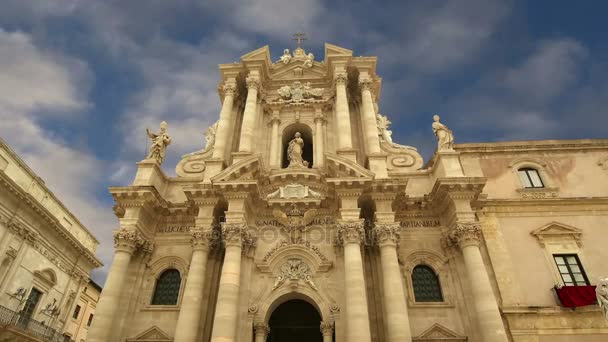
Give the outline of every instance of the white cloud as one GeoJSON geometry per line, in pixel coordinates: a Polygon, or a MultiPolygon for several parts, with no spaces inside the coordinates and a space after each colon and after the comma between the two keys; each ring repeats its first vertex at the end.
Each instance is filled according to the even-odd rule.
{"type": "Polygon", "coordinates": [[[103,209],[103,205],[96,199],[94,192],[101,180],[104,168],[102,163],[94,157],[92,153],[74,146],[40,125],[39,120],[66,120],[76,118],[87,107],[86,94],[82,89],[88,89],[89,72],[86,64],[78,60],[39,49],[32,42],[29,35],[22,33],[10,33],[0,30],[0,134],[16,151],[58,197],[97,237],[103,244],[98,254],[107,265],[110,261],[111,251],[107,247],[111,240],[111,232],[112,216],[110,208],[103,209]]]}

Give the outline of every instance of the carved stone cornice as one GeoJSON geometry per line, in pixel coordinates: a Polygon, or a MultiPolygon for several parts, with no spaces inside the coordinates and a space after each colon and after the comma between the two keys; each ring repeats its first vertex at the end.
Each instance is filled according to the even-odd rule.
{"type": "Polygon", "coordinates": [[[246,78],[246,83],[247,89],[252,89],[259,90],[261,86],[261,82],[259,78],[260,77],[253,76],[249,76],[247,77],[246,78]]]}
{"type": "Polygon", "coordinates": [[[338,228],[337,233],[338,233],[337,242],[340,245],[344,245],[353,243],[356,244],[360,244],[364,241],[365,235],[363,224],[363,220],[356,221],[342,221],[337,224],[338,228]]]}
{"type": "Polygon", "coordinates": [[[401,228],[399,223],[376,223],[373,231],[374,237],[376,241],[379,246],[397,246],[399,242],[400,238],[400,232],[401,228]]]}
{"type": "Polygon", "coordinates": [[[448,237],[453,244],[458,244],[462,248],[473,245],[479,246],[482,238],[482,234],[479,222],[456,222],[455,226],[448,232],[448,237]]]}
{"type": "Polygon", "coordinates": [[[144,250],[151,250],[152,246],[150,242],[145,239],[142,234],[135,230],[120,229],[113,232],[114,242],[115,247],[116,251],[123,251],[133,255],[134,251],[142,246],[144,250]]]}
{"type": "Polygon", "coordinates": [[[348,78],[346,73],[336,73],[334,76],[334,82],[335,86],[340,85],[346,85],[348,78]]]}
{"type": "Polygon", "coordinates": [[[320,330],[323,336],[328,336],[332,335],[334,330],[334,326],[333,322],[323,321],[320,324],[320,330]]]}
{"type": "Polygon", "coordinates": [[[255,333],[256,335],[260,336],[260,335],[265,337],[269,334],[270,330],[270,328],[268,324],[261,322],[256,322],[258,323],[254,323],[254,327],[255,333]]]}

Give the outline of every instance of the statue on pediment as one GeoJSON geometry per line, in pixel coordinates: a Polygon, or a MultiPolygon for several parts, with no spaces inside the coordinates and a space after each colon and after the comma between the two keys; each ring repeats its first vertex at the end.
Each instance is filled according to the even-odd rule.
{"type": "Polygon", "coordinates": [[[438,146],[437,151],[453,151],[454,138],[453,133],[447,126],[439,122],[440,118],[439,115],[434,115],[433,117],[434,123],[433,121],[432,128],[434,133],[437,138],[438,142],[438,146]]]}
{"type": "Polygon", "coordinates": [[[278,62],[283,62],[281,63],[287,64],[291,61],[292,57],[290,53],[289,49],[284,49],[283,55],[280,58],[278,62]]]}
{"type": "Polygon", "coordinates": [[[308,53],[308,55],[306,55],[306,58],[303,64],[304,67],[309,68],[313,66],[314,58],[314,54],[312,53],[308,53]]]}
{"type": "Polygon", "coordinates": [[[304,140],[301,137],[301,132],[296,132],[293,138],[289,143],[287,152],[289,161],[289,167],[308,167],[308,161],[303,160],[302,156],[304,144],[304,140]]]}
{"type": "Polygon", "coordinates": [[[171,138],[166,132],[167,124],[164,120],[160,125],[160,130],[158,134],[152,133],[149,129],[145,129],[148,136],[152,141],[152,145],[150,149],[149,153],[146,159],[156,160],[160,165],[163,161],[165,156],[167,146],[171,144],[171,138]]]}

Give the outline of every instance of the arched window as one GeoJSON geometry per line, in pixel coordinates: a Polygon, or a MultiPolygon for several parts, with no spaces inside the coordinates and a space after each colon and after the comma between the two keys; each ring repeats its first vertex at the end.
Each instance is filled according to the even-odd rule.
{"type": "Polygon", "coordinates": [[[431,267],[424,265],[417,265],[412,272],[412,282],[415,300],[417,302],[443,302],[443,297],[438,276],[431,267]]]}
{"type": "Polygon", "coordinates": [[[154,293],[152,300],[152,305],[176,305],[178,301],[178,297],[181,283],[181,276],[178,270],[174,269],[167,269],[158,277],[155,288],[154,293]]]}
{"type": "Polygon", "coordinates": [[[518,174],[524,188],[543,188],[544,185],[539,174],[537,169],[526,167],[518,169],[518,174]]]}

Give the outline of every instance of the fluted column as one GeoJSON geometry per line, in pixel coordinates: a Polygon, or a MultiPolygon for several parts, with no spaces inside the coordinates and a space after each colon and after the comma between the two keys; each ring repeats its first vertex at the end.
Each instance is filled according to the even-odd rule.
{"type": "Polygon", "coordinates": [[[234,98],[236,94],[236,81],[233,79],[227,81],[223,86],[224,98],[218,123],[213,152],[213,157],[216,158],[224,159],[226,155],[226,146],[230,131],[231,123],[233,120],[232,114],[234,102],[234,98]]]}
{"type": "Polygon", "coordinates": [[[314,167],[323,167],[324,151],[324,143],[323,126],[324,118],[321,112],[317,112],[314,119],[315,125],[315,131],[314,160],[314,167]]]}
{"type": "Polygon", "coordinates": [[[270,167],[280,168],[279,144],[278,143],[279,138],[278,134],[280,121],[278,110],[277,112],[273,112],[272,117],[270,122],[271,128],[270,156],[270,167]]]}
{"type": "Polygon", "coordinates": [[[481,232],[479,222],[457,222],[455,227],[449,232],[446,238],[447,244],[457,244],[462,251],[473,299],[477,317],[483,341],[492,342],[507,342],[508,340],[497,302],[492,289],[487,271],[480,250],[481,232]]]}
{"type": "Polygon", "coordinates": [[[267,324],[263,323],[256,323],[255,325],[254,323],[255,338],[255,342],[266,342],[267,337],[270,331],[270,327],[267,324]]]}
{"type": "Polygon", "coordinates": [[[365,284],[362,258],[361,251],[361,244],[364,238],[363,221],[343,221],[339,223],[338,234],[338,242],[343,245],[344,253],[345,281],[346,317],[347,332],[346,341],[369,342],[371,341],[370,325],[365,284]]]}
{"type": "Polygon", "coordinates": [[[359,83],[361,89],[362,103],[362,119],[367,145],[367,150],[368,154],[377,153],[381,152],[379,143],[377,123],[373,103],[371,89],[374,81],[370,78],[360,78],[359,83]]]}
{"type": "Polygon", "coordinates": [[[349,109],[346,88],[347,78],[347,74],[344,72],[335,74],[334,79],[335,83],[336,97],[335,103],[336,117],[337,121],[336,125],[338,140],[338,149],[352,149],[352,145],[351,126],[349,109]]]}
{"type": "Polygon", "coordinates": [[[191,242],[193,250],[187,280],[185,286],[181,307],[176,326],[174,342],[195,342],[198,334],[198,330],[202,311],[203,295],[207,261],[210,247],[211,231],[194,230],[192,234],[191,242]]]}
{"type": "Polygon", "coordinates": [[[323,337],[323,342],[332,342],[333,340],[334,323],[330,322],[322,321],[320,325],[320,329],[323,337]]]}
{"type": "Polygon", "coordinates": [[[257,97],[260,84],[259,76],[251,75],[246,78],[246,83],[248,91],[246,101],[243,117],[241,131],[239,147],[239,152],[252,152],[252,147],[253,135],[256,121],[257,111],[257,97]]]}
{"type": "Polygon", "coordinates": [[[115,252],[114,258],[102,293],[99,302],[96,307],[95,316],[91,328],[88,333],[87,341],[96,342],[106,342],[110,340],[111,335],[114,331],[114,318],[122,306],[120,302],[121,295],[123,294],[125,282],[131,258],[137,247],[142,246],[145,242],[139,232],[122,229],[114,232],[115,252]]]}
{"type": "Polygon", "coordinates": [[[236,338],[236,330],[238,319],[238,306],[240,282],[242,243],[248,239],[247,227],[245,223],[226,223],[222,225],[222,234],[225,246],[225,253],[224,262],[220,278],[216,308],[214,319],[212,337],[211,342],[234,342],[236,338]]]}
{"type": "Polygon", "coordinates": [[[406,301],[401,272],[398,261],[397,249],[397,245],[400,238],[399,234],[400,228],[398,223],[376,223],[373,233],[380,250],[381,263],[383,280],[384,306],[386,311],[387,337],[387,342],[404,342],[412,340],[406,301]]]}

